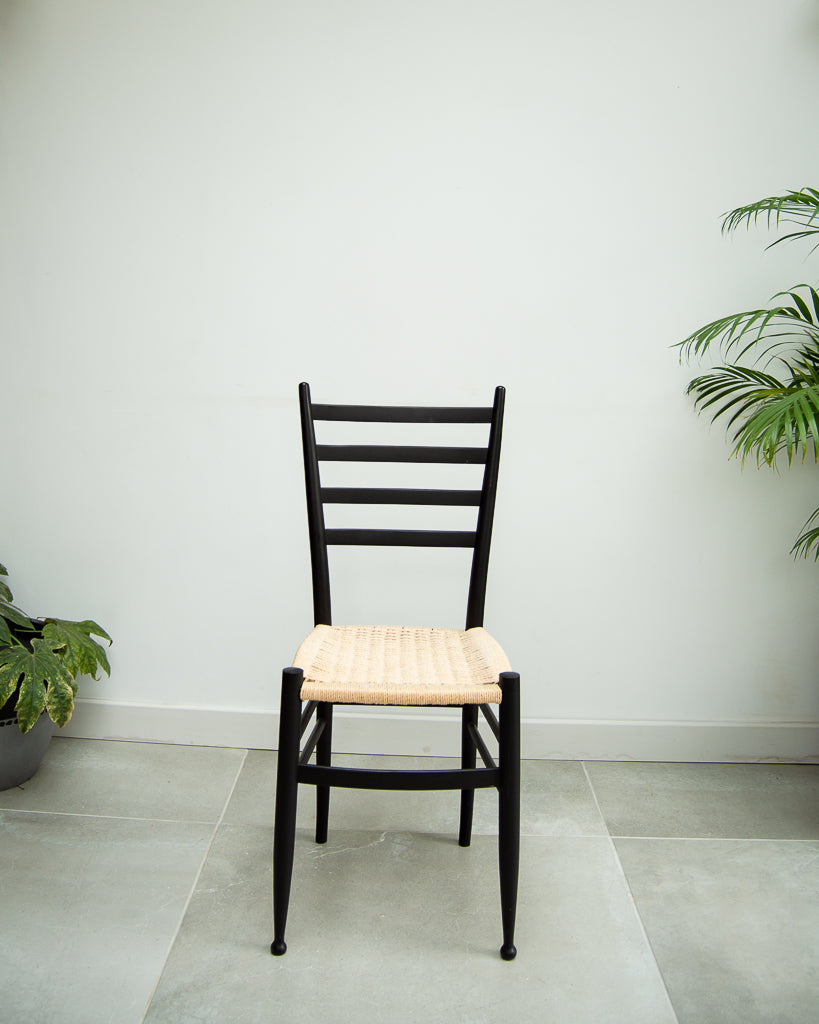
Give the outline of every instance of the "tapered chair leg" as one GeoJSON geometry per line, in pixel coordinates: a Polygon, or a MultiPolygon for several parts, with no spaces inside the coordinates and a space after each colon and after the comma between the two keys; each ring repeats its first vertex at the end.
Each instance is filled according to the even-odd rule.
{"type": "MultiPolygon", "coordinates": [[[[324,728],[316,746],[316,765],[331,766],[333,704],[322,702],[317,705],[317,721],[324,721],[324,728]]],[[[327,842],[328,834],[329,804],[330,786],[316,786],[317,808],[315,841],[322,844],[327,842]]]]}
{"type": "Polygon", "coordinates": [[[279,739],[274,831],[273,874],[274,939],[270,952],[278,956],[287,952],[284,936],[288,910],[294,854],[297,795],[297,771],[299,754],[301,705],[300,693],[303,676],[301,669],[287,668],[283,671],[279,739]]]}
{"type": "Polygon", "coordinates": [[[500,773],[499,796],[499,865],[503,944],[500,950],[501,957],[506,960],[514,959],[517,952],[514,941],[519,869],[520,829],[520,682],[518,673],[508,672],[500,674],[502,697],[499,712],[499,761],[500,773]]]}
{"type": "MultiPolygon", "coordinates": [[[[462,710],[461,767],[465,769],[474,769],[476,764],[476,748],[470,732],[469,725],[477,726],[478,709],[477,705],[463,705],[462,710]]],[[[461,790],[459,841],[460,847],[468,847],[471,841],[474,801],[474,789],[461,790]]]]}

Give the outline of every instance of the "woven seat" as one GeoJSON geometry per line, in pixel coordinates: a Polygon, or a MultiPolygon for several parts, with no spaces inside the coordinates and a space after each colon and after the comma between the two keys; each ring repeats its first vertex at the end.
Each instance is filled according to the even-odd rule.
{"type": "Polygon", "coordinates": [[[301,644],[291,664],[303,671],[302,700],[371,705],[418,706],[500,703],[502,695],[497,681],[501,673],[509,671],[511,667],[501,647],[485,629],[478,627],[466,630],[396,626],[338,626],[318,625],[301,644]]]}
{"type": "MultiPolygon", "coordinates": [[[[475,788],[495,788],[498,792],[498,838],[503,960],[513,960],[519,859],[520,739],[520,681],[499,644],[483,627],[488,564],[498,473],[505,391],[497,387],[492,407],[421,407],[313,404],[307,383],[299,388],[312,576],[314,628],[298,648],[292,664],[282,671],[273,861],[274,956],[283,955],[296,841],[296,817],[299,783],[316,787],[316,843],[327,842],[330,788],[460,791],[459,845],[470,846],[475,788]],[[328,549],[329,545],[472,548],[465,629],[376,625],[332,625],[328,549]],[[460,768],[347,768],[331,763],[334,705],[459,707],[460,768]],[[319,467],[325,463],[404,463],[483,467],[481,488],[456,488],[457,470],[443,487],[324,486],[319,467]],[[316,421],[370,424],[440,425],[488,426],[488,442],[482,447],[427,445],[327,444],[316,438],[316,421]],[[325,505],[471,506],[476,511],[475,530],[328,528],[325,523],[325,505]],[[498,764],[478,728],[481,716],[488,725],[498,749],[498,764]]],[[[424,716],[416,715],[418,729],[424,726],[424,716]]]]}

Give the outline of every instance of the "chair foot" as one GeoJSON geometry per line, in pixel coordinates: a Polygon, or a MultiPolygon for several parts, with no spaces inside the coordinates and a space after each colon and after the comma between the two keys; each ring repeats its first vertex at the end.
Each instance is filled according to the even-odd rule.
{"type": "Polygon", "coordinates": [[[508,945],[503,945],[500,950],[501,958],[507,961],[513,960],[517,954],[517,950],[514,944],[510,944],[508,945]]]}
{"type": "Polygon", "coordinates": [[[273,956],[281,956],[286,952],[287,946],[284,940],[275,940],[271,945],[270,950],[273,956]]]}

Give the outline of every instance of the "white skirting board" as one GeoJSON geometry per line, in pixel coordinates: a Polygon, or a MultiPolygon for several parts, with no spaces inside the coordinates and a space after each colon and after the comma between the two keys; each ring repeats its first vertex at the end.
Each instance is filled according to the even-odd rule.
{"type": "MultiPolygon", "coordinates": [[[[760,762],[819,763],[819,723],[672,722],[668,721],[528,720],[522,722],[522,754],[529,759],[662,761],[693,762],[760,762]]],[[[278,712],[274,710],[150,705],[78,698],[73,718],[60,734],[75,737],[275,750],[278,738],[278,712]]],[[[352,753],[455,756],[459,753],[460,729],[458,712],[450,709],[336,709],[334,720],[334,751],[352,753]]],[[[482,732],[492,739],[487,727],[482,732]]]]}

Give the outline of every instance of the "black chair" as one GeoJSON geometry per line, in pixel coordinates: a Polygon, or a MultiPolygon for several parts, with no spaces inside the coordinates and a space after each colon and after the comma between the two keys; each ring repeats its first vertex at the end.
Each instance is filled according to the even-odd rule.
{"type": "Polygon", "coordinates": [[[470,845],[475,788],[497,787],[499,795],[499,868],[504,960],[513,960],[519,860],[520,720],[519,679],[495,640],[482,628],[491,535],[497,484],[505,390],[498,386],[492,407],[409,407],[312,404],[308,384],[299,387],[311,554],[315,628],[300,646],[292,667],[283,669],[273,860],[274,956],[286,953],[284,938],[293,868],[298,783],[317,786],[316,843],[327,841],[330,786],[398,790],[461,790],[459,845],[470,845]],[[465,630],[375,626],[332,626],[327,545],[387,545],[473,548],[465,630]],[[461,769],[406,771],[343,768],[331,766],[331,741],[334,703],[416,706],[461,706],[461,769]],[[321,462],[484,464],[483,481],[479,490],[342,487],[322,487],[319,468],[321,462]],[[316,443],[315,422],[328,420],[380,423],[490,424],[487,447],[332,445],[316,443]],[[473,506],[478,509],[475,531],[325,528],[324,505],[330,504],[473,506]],[[499,743],[497,765],[478,730],[479,709],[499,743]],[[316,723],[302,749],[301,740],[314,716],[316,723]],[[478,753],[485,766],[475,767],[478,753]],[[497,718],[490,705],[500,705],[497,718]]]}

